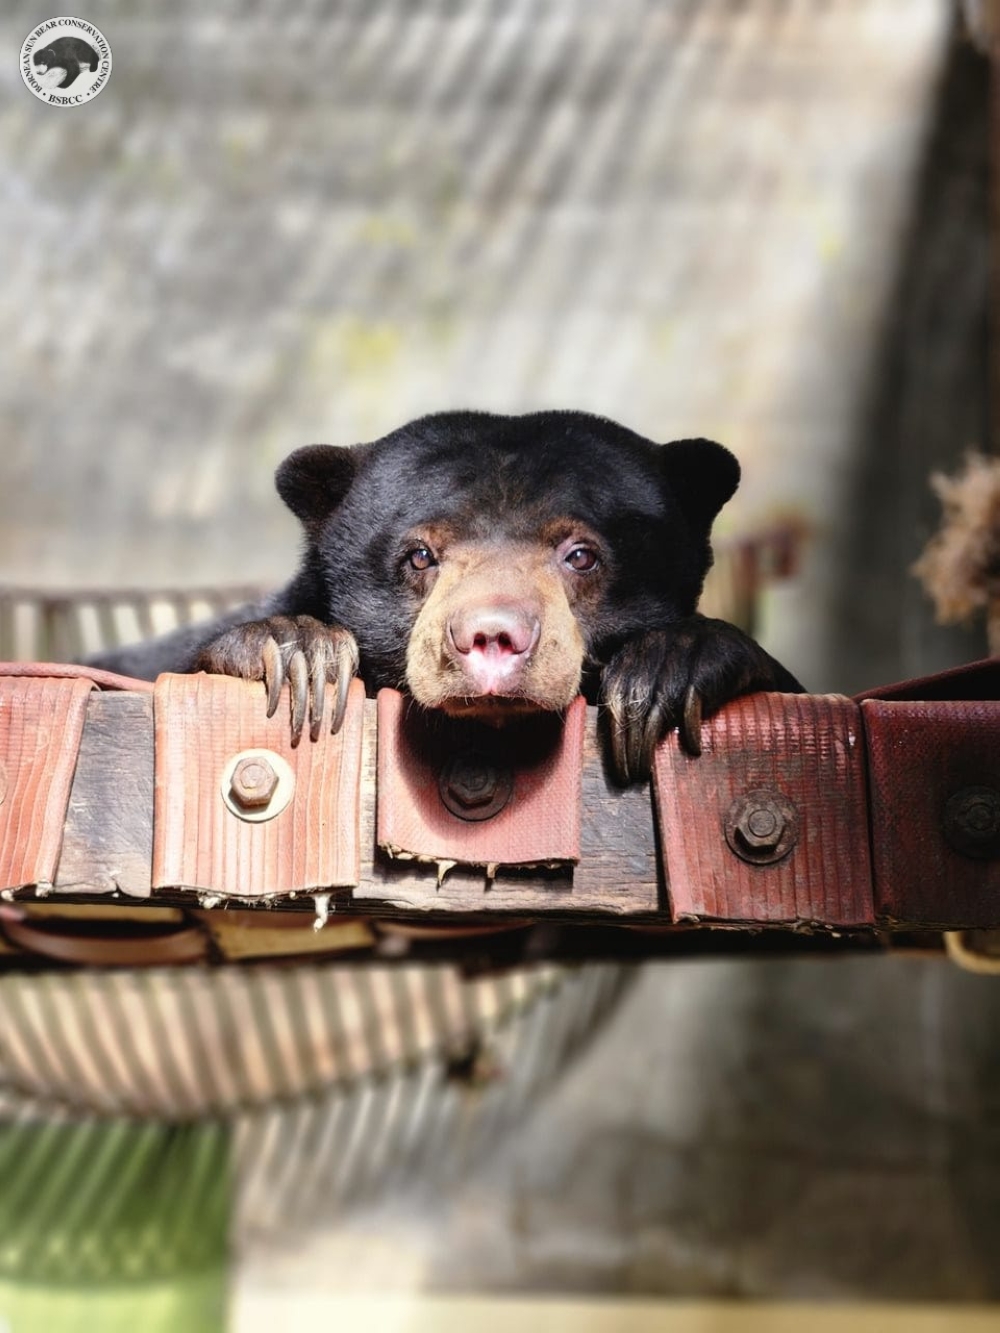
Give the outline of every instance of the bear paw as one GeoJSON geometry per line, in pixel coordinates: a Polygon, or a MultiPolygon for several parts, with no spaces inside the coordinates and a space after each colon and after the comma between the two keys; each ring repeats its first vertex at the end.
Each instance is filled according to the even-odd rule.
{"type": "Polygon", "coordinates": [[[276,616],[239,625],[219,635],[200,651],[191,670],[264,681],[267,695],[267,717],[274,716],[286,679],[290,689],[292,742],[299,743],[308,709],[311,739],[317,740],[322,722],[325,686],[329,681],[336,686],[331,731],[338,732],[344,720],[350,683],[359,666],[358,647],[352,633],[339,627],[327,625],[309,616],[276,616]]]}
{"type": "Polygon", "coordinates": [[[601,702],[606,706],[612,768],[622,784],[648,779],[655,748],[670,727],[677,726],[683,747],[694,756],[700,755],[702,715],[709,715],[736,696],[760,690],[802,692],[802,686],[744,632],[726,622],[695,615],[683,619],[665,629],[644,632],[627,642],[602,671],[601,702]]]}

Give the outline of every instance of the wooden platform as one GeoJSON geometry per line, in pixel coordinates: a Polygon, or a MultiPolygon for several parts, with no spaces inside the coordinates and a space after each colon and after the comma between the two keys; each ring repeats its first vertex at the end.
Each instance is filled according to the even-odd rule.
{"type": "Polygon", "coordinates": [[[735,702],[703,726],[701,758],[691,758],[671,733],[659,749],[651,785],[618,788],[605,769],[598,709],[573,706],[579,725],[498,733],[456,724],[432,741],[402,697],[384,691],[377,705],[355,684],[344,728],[293,748],[283,714],[266,719],[261,687],[218,677],[161,677],[155,688],[98,689],[87,678],[46,676],[62,668],[10,668],[0,679],[0,755],[5,785],[0,807],[0,882],[7,939],[28,948],[60,933],[72,903],[77,920],[104,920],[123,938],[98,962],[136,961],[157,908],[167,922],[152,933],[174,944],[159,961],[255,952],[204,927],[206,917],[260,932],[293,927],[281,952],[408,952],[412,940],[447,951],[490,941],[490,955],[662,952],[800,947],[885,947],[932,931],[1000,928],[1000,701],[969,696],[996,692],[997,661],[854,701],[840,696],[755,695],[735,702]],[[232,768],[248,753],[287,771],[288,794],[280,808],[245,808],[233,797],[232,768]],[[453,806],[446,769],[462,748],[507,791],[497,810],[453,806]]]}

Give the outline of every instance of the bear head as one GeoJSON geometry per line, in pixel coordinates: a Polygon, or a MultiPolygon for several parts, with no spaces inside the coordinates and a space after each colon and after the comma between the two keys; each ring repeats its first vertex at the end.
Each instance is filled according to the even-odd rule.
{"type": "Polygon", "coordinates": [[[280,466],[276,479],[280,495],[305,526],[306,552],[298,579],[300,591],[319,619],[350,629],[359,644],[362,676],[369,688],[405,688],[421,705],[497,722],[522,711],[561,710],[582,690],[592,698],[594,674],[625,641],[647,629],[666,626],[694,612],[711,557],[709,538],[713,518],[739,484],[739,465],[724,447],[702,438],[658,445],[608,420],[568,410],[509,417],[459,411],[422,418],[372,443],[350,447],[318,445],[298,450],[280,466]]]}

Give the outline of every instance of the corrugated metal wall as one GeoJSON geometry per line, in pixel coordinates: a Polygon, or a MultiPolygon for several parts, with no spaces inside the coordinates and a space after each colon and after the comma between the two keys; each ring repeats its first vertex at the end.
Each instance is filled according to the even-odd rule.
{"type": "MultiPolygon", "coordinates": [[[[730,444],[747,466],[743,490],[722,525],[742,531],[788,513],[805,519],[818,535],[804,581],[785,598],[771,641],[814,688],[831,687],[822,644],[856,438],[854,426],[884,322],[948,16],[944,0],[627,0],[608,6],[581,0],[385,0],[369,3],[140,4],[95,0],[87,10],[114,50],[112,83],[80,111],[53,111],[26,94],[13,55],[2,67],[0,252],[5,258],[0,317],[8,336],[0,380],[0,577],[19,582],[205,583],[280,579],[294,561],[295,528],[272,495],[272,467],[299,443],[367,439],[425,410],[464,405],[510,411],[557,405],[597,410],[656,438],[708,433],[730,444]]],[[[25,0],[0,17],[2,48],[14,52],[41,11],[25,0]]]]}

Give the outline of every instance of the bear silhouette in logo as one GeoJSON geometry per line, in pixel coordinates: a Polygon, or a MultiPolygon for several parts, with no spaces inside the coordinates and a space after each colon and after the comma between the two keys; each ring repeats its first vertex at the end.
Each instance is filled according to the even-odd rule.
{"type": "Polygon", "coordinates": [[[34,54],[33,62],[39,75],[54,69],[64,70],[64,77],[57,87],[63,89],[72,86],[84,67],[93,73],[99,68],[99,54],[85,41],[77,37],[65,36],[57,39],[48,46],[34,54]]]}

